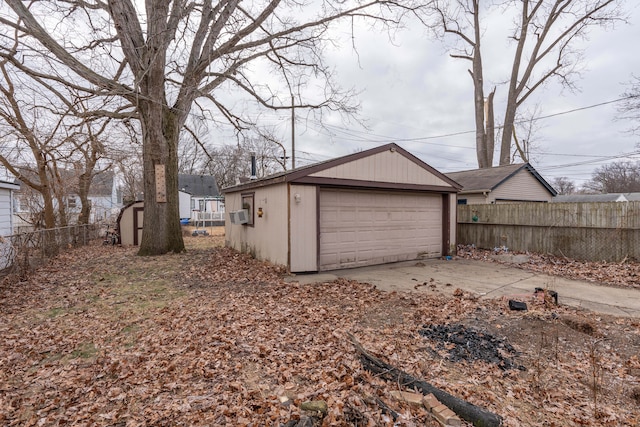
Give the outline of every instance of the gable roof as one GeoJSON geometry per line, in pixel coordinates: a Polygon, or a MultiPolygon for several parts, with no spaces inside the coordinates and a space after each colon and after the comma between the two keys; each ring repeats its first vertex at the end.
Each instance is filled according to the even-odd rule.
{"type": "MultiPolygon", "coordinates": [[[[109,197],[112,195],[115,173],[111,170],[102,170],[93,175],[89,190],[88,197],[109,197]]],[[[67,186],[68,195],[78,195],[78,184],[80,171],[60,168],[58,172],[63,183],[67,186]]],[[[28,167],[20,166],[16,168],[20,173],[20,176],[15,178],[15,183],[22,189],[24,182],[20,177],[37,181],[39,180],[35,171],[28,167]]]]}
{"type": "Polygon", "coordinates": [[[219,196],[220,194],[215,178],[213,176],[205,175],[198,175],[178,174],[178,186],[179,190],[189,194],[192,196],[201,197],[208,197],[219,196]]]}
{"type": "Polygon", "coordinates": [[[347,163],[387,151],[391,151],[396,152],[447,183],[457,191],[462,187],[454,180],[441,173],[410,153],[394,143],[390,143],[378,147],[322,162],[304,166],[288,171],[280,172],[266,177],[241,184],[224,188],[223,193],[240,191],[250,189],[262,187],[279,183],[294,182],[302,182],[310,175],[347,163]]]}
{"type": "Polygon", "coordinates": [[[521,171],[526,170],[536,179],[554,196],[557,194],[556,190],[549,184],[542,177],[529,163],[521,163],[502,166],[447,173],[448,177],[456,181],[462,185],[462,193],[472,193],[489,192],[494,190],[499,186],[521,171]]]}

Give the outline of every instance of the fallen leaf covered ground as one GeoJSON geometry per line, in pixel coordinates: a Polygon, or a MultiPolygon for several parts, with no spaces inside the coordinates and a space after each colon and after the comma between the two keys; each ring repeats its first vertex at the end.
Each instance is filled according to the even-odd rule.
{"type": "Polygon", "coordinates": [[[452,394],[501,415],[506,426],[640,425],[640,320],[596,315],[541,303],[526,312],[510,312],[502,301],[481,301],[461,291],[453,298],[418,290],[410,293],[384,293],[367,284],[345,281],[307,285],[284,282],[284,270],[222,247],[223,236],[186,237],[188,253],[143,258],[135,256],[135,249],[96,245],[66,252],[23,282],[4,280],[0,289],[0,424],[10,426],[92,425],[103,426],[280,426],[303,415],[300,406],[303,401],[324,400],[329,407],[321,425],[394,425],[375,399],[379,399],[402,416],[395,425],[438,425],[424,410],[390,399],[389,392],[407,386],[387,382],[363,370],[347,334],[353,334],[366,349],[389,363],[452,394]],[[449,358],[456,342],[421,335],[420,330],[439,324],[487,334],[515,348],[514,370],[481,359],[449,358]]]}

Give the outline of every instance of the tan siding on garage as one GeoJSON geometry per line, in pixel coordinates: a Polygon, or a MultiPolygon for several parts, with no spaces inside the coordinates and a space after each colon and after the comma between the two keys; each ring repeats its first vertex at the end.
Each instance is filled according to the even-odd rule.
{"type": "Polygon", "coordinates": [[[329,178],[396,183],[426,185],[450,186],[450,184],[432,174],[422,167],[403,156],[399,152],[385,151],[370,156],[335,166],[312,174],[309,176],[329,178]]]}
{"type": "Polygon", "coordinates": [[[290,217],[290,245],[291,249],[290,258],[290,270],[294,272],[317,271],[318,267],[317,248],[317,222],[315,219],[317,215],[317,187],[306,185],[291,185],[289,195],[290,217]]]}
{"type": "Polygon", "coordinates": [[[232,224],[229,217],[229,212],[242,209],[241,199],[243,192],[229,193],[225,194],[225,234],[226,244],[241,252],[251,253],[255,258],[286,266],[288,265],[288,251],[287,184],[286,183],[259,188],[247,192],[254,193],[254,209],[262,208],[264,213],[261,219],[255,213],[253,226],[236,224],[232,224]]]}
{"type": "Polygon", "coordinates": [[[519,172],[497,187],[489,194],[489,203],[496,201],[498,203],[506,201],[543,201],[550,202],[553,196],[527,169],[521,169],[519,172]]]}
{"type": "Polygon", "coordinates": [[[337,190],[320,190],[320,270],[328,270],[378,264],[423,258],[439,257],[442,253],[442,196],[438,194],[337,190]]]}

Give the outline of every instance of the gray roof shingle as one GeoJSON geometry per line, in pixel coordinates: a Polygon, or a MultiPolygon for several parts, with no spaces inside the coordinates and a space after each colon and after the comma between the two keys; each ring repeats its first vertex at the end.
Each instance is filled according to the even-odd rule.
{"type": "Polygon", "coordinates": [[[215,178],[213,176],[203,175],[196,175],[178,174],[178,186],[179,190],[196,197],[210,197],[219,196],[220,194],[215,178]]]}
{"type": "Polygon", "coordinates": [[[553,187],[547,183],[529,163],[521,163],[502,166],[447,173],[447,176],[462,185],[462,193],[490,191],[495,190],[498,186],[523,169],[527,169],[554,197],[557,193],[553,187]]]}

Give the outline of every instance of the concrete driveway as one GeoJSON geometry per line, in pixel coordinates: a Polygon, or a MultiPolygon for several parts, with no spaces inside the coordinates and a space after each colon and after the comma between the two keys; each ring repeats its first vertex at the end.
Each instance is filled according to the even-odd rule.
{"type": "Polygon", "coordinates": [[[604,286],[584,281],[566,279],[529,271],[502,264],[464,259],[442,260],[431,260],[413,261],[312,274],[293,275],[286,280],[304,284],[334,281],[337,278],[345,278],[375,285],[379,289],[386,291],[440,292],[450,294],[457,288],[477,294],[482,298],[497,298],[505,296],[519,296],[534,292],[535,287],[557,291],[559,303],[611,315],[630,317],[640,317],[640,290],[604,286]]]}

